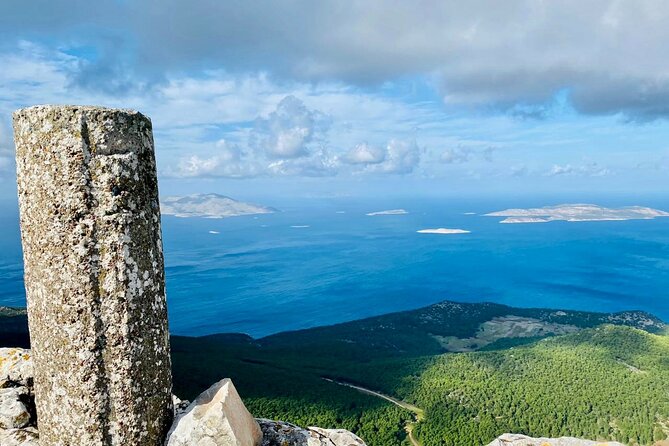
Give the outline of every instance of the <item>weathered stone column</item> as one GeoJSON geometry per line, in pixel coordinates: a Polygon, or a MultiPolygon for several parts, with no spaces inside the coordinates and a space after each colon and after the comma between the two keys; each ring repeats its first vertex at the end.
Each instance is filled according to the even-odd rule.
{"type": "Polygon", "coordinates": [[[160,446],[172,421],[171,378],[158,193],[151,121],[135,111],[73,106],[38,106],[17,111],[14,116],[19,202],[30,332],[35,362],[35,390],[41,446],[160,446]]]}

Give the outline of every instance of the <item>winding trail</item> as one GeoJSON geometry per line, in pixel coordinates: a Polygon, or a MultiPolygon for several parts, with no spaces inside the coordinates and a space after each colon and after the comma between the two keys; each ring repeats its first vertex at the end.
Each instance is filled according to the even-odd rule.
{"type": "Polygon", "coordinates": [[[352,388],[362,393],[377,397],[385,400],[395,405],[411,412],[414,414],[415,421],[406,424],[405,429],[413,446],[421,446],[420,442],[415,437],[413,433],[414,428],[418,423],[424,419],[424,410],[410,403],[397,399],[385,394],[375,391],[353,384],[346,382],[323,377],[322,379],[329,382],[342,386],[352,388]]]}

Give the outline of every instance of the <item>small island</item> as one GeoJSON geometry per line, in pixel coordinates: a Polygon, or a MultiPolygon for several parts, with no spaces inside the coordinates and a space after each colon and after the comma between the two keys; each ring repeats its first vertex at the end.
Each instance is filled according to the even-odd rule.
{"type": "Polygon", "coordinates": [[[616,208],[609,208],[591,204],[562,204],[562,205],[523,209],[519,208],[509,209],[485,214],[485,216],[500,217],[507,217],[499,222],[506,224],[529,223],[544,223],[554,221],[581,222],[596,221],[646,220],[661,217],[669,217],[669,213],[667,212],[647,207],[635,206],[616,208]]]}
{"type": "Polygon", "coordinates": [[[424,234],[466,234],[472,232],[468,230],[459,229],[437,228],[433,228],[435,229],[426,229],[418,230],[417,233],[424,234]]]}
{"type": "Polygon", "coordinates": [[[391,210],[386,210],[382,211],[372,212],[365,214],[368,216],[373,216],[394,215],[404,215],[410,213],[404,209],[393,209],[391,210]]]}

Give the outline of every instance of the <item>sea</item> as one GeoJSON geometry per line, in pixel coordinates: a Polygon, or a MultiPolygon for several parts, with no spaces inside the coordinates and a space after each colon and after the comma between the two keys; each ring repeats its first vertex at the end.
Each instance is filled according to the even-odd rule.
{"type": "MultiPolygon", "coordinates": [[[[278,207],[279,213],[221,219],[162,217],[170,330],[173,334],[195,336],[234,331],[260,337],[278,332],[320,326],[421,307],[445,300],[468,302],[494,302],[515,306],[606,311],[645,310],[669,322],[669,219],[592,222],[555,222],[536,224],[499,224],[501,218],[482,215],[511,207],[534,207],[584,201],[604,206],[642,205],[669,211],[669,199],[658,197],[557,197],[458,198],[443,197],[377,198],[331,197],[288,200],[269,197],[259,204],[278,207]],[[469,234],[421,234],[416,231],[431,228],[465,229],[469,234]],[[371,212],[402,208],[408,214],[367,216],[371,212]]],[[[18,213],[15,201],[0,202],[0,306],[25,306],[18,213]]]]}

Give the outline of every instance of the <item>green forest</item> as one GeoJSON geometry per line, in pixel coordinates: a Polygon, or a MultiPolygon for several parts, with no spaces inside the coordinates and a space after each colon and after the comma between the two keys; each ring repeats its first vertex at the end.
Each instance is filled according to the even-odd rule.
{"type": "MultiPolygon", "coordinates": [[[[250,411],[257,417],[279,419],[303,426],[340,427],[355,432],[371,446],[411,445],[405,428],[410,427],[421,446],[485,445],[504,432],[551,437],[567,435],[598,440],[616,440],[629,445],[650,445],[669,436],[669,340],[664,323],[641,311],[612,314],[513,308],[492,304],[464,304],[445,302],[424,308],[326,327],[282,333],[258,340],[239,334],[222,334],[197,338],[173,336],[171,340],[175,394],[189,400],[223,377],[231,377],[250,411]],[[354,384],[410,403],[425,411],[418,423],[413,412],[341,384],[354,384]],[[448,337],[468,339],[473,351],[453,352],[441,340],[448,337]]],[[[21,315],[6,313],[4,334],[0,329],[0,343],[21,343],[27,332],[8,327],[19,327],[21,315]]]]}
{"type": "Polygon", "coordinates": [[[337,325],[281,334],[258,340],[242,336],[221,335],[202,338],[172,338],[176,390],[189,398],[222,376],[231,376],[251,411],[258,416],[287,420],[300,425],[339,426],[356,432],[371,446],[409,445],[405,428],[415,420],[412,413],[380,399],[322,379],[326,378],[360,385],[416,405],[425,411],[425,418],[414,426],[414,434],[423,446],[486,444],[505,431],[538,436],[573,436],[602,440],[617,440],[627,444],[649,445],[667,437],[669,414],[669,340],[660,321],[640,312],[621,315],[517,309],[487,304],[465,305],[447,303],[419,310],[337,325]],[[509,314],[554,322],[556,317],[579,330],[568,335],[501,338],[478,351],[463,353],[446,352],[435,340],[435,334],[465,337],[474,335],[482,323],[509,314]]]}
{"type": "Polygon", "coordinates": [[[501,351],[441,355],[422,373],[419,385],[410,396],[426,409],[426,419],[415,428],[424,446],[445,445],[485,444],[502,432],[515,432],[548,437],[571,436],[601,440],[616,440],[626,444],[651,444],[667,437],[666,421],[669,417],[669,338],[626,327],[608,325],[567,336],[547,339],[528,346],[501,351]]]}

